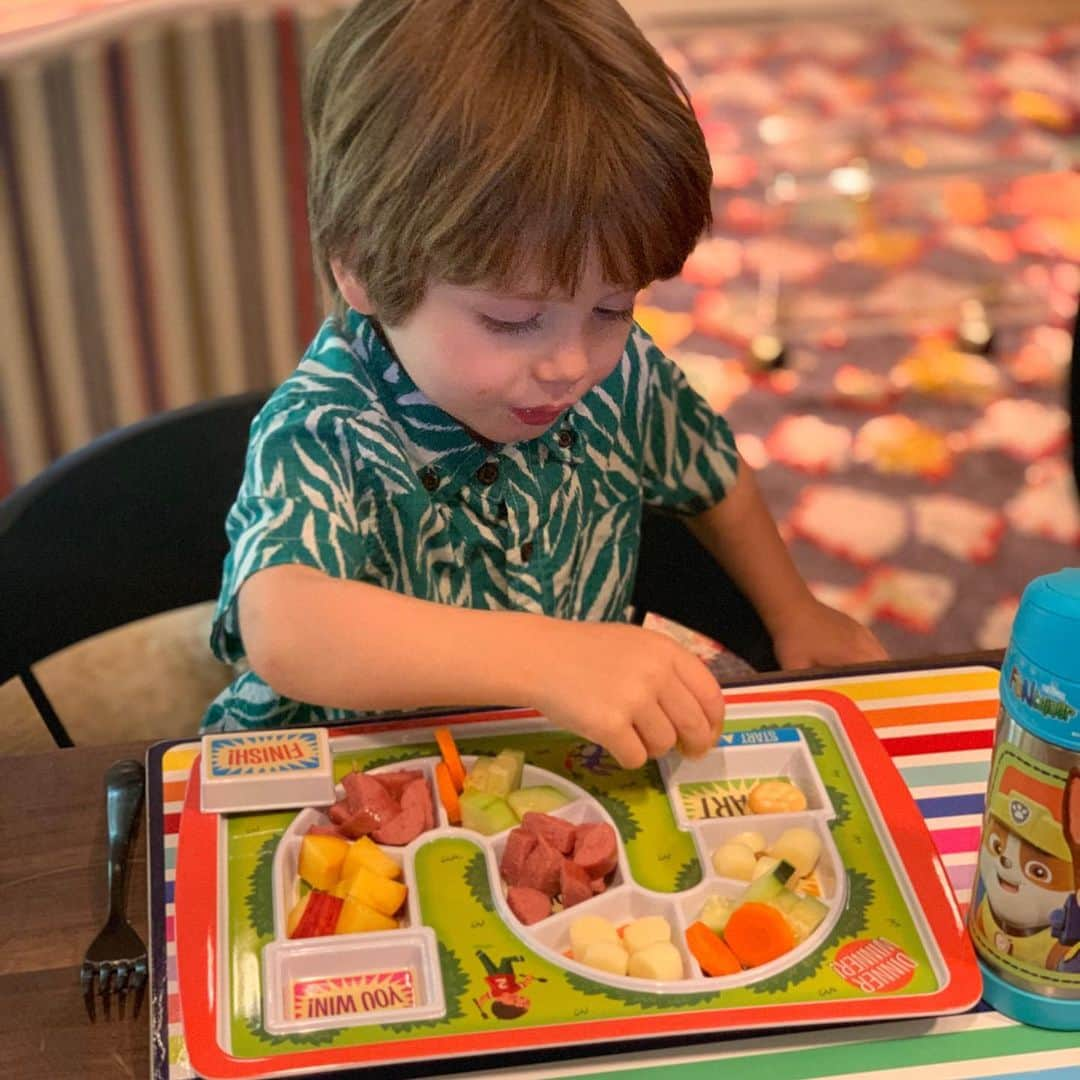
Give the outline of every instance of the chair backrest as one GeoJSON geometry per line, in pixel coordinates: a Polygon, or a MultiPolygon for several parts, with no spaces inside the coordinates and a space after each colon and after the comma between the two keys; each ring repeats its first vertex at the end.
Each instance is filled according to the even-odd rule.
{"type": "Polygon", "coordinates": [[[213,598],[220,586],[223,559],[227,549],[223,521],[239,487],[251,420],[268,396],[260,390],[167,412],[105,435],[53,464],[0,504],[0,682],[29,673],[29,666],[69,645],[135,620],[213,598]]]}

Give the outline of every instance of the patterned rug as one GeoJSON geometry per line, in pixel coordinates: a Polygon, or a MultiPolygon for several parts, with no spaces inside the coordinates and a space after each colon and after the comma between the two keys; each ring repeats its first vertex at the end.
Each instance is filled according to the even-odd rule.
{"type": "Polygon", "coordinates": [[[714,234],[695,251],[680,278],[653,287],[639,312],[643,322],[733,426],[743,455],[753,464],[798,564],[819,595],[870,624],[897,658],[1004,645],[1022,587],[1035,576],[1080,562],[1080,512],[1066,453],[1069,425],[1065,391],[1080,272],[1080,22],[1059,28],[948,33],[924,28],[792,25],[701,28],[661,42],[666,59],[685,78],[709,141],[715,170],[714,234]]]}

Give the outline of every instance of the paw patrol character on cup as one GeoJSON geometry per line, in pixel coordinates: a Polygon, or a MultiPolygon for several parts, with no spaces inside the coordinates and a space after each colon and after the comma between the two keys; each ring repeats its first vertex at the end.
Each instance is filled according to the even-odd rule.
{"type": "Polygon", "coordinates": [[[1075,888],[1072,853],[1061,826],[1062,787],[1035,779],[1014,766],[1006,768],[989,802],[989,813],[979,857],[979,873],[985,891],[977,916],[982,933],[998,953],[1031,966],[1053,969],[1060,959],[1060,944],[1051,932],[1051,915],[1063,907],[1075,888]]]}

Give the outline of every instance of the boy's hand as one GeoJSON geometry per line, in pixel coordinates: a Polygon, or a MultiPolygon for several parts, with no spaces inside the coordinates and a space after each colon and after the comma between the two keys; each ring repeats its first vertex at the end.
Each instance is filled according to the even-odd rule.
{"type": "Polygon", "coordinates": [[[774,652],[782,668],[789,669],[831,666],[888,659],[886,651],[870,630],[847,615],[810,597],[806,602],[777,621],[772,631],[774,652]]]}
{"type": "Polygon", "coordinates": [[[559,621],[552,640],[553,650],[542,647],[533,655],[533,700],[555,726],[569,729],[606,747],[624,768],[640,768],[649,757],[659,758],[677,746],[689,756],[701,755],[716,743],[724,718],[724,698],[719,684],[700,660],[668,637],[630,625],[559,621]]]}

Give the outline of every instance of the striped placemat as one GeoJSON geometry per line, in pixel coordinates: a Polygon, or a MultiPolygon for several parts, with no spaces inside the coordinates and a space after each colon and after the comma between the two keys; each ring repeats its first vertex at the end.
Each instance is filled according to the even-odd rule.
{"type": "MultiPolygon", "coordinates": [[[[617,1072],[621,1080],[676,1075],[676,1080],[731,1080],[767,1073],[769,1080],[888,1078],[918,1075],[919,1080],[950,1080],[1038,1076],[1042,1080],[1075,1080],[1080,1074],[1080,1040],[1076,1033],[1048,1031],[1020,1025],[984,1006],[963,1015],[726,1040],[681,1051],[649,1051],[578,1061],[562,1066],[515,1066],[514,1078],[573,1077],[582,1080],[617,1072]]],[[[762,691],[819,687],[846,694],[858,704],[883,741],[925,816],[962,909],[966,911],[972,890],[998,703],[998,670],[981,666],[842,679],[826,679],[771,685],[762,691]]],[[[162,1080],[186,1080],[195,1076],[188,1063],[177,990],[173,894],[177,833],[186,780],[199,745],[185,744],[166,751],[162,763],[166,937],[168,1070],[162,1080]]],[[[470,1074],[480,1078],[506,1074],[499,1069],[470,1074]]]]}

